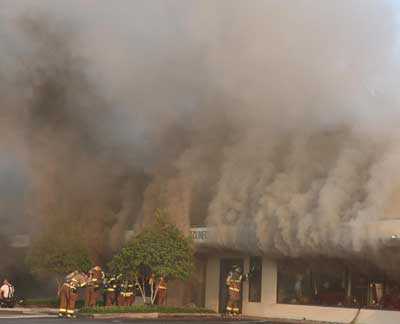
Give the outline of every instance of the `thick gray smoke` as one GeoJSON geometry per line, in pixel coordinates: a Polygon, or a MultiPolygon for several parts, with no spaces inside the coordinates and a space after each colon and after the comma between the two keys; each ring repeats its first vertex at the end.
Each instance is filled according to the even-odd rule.
{"type": "Polygon", "coordinates": [[[281,256],[352,256],[354,252],[378,249],[380,237],[373,231],[376,221],[399,219],[400,177],[396,175],[400,164],[399,126],[400,116],[398,88],[399,62],[398,6],[390,1],[354,0],[327,2],[309,1],[127,1],[110,2],[88,1],[0,1],[0,36],[4,51],[0,53],[2,131],[11,133],[10,140],[0,141],[12,150],[29,189],[24,205],[32,219],[52,219],[53,213],[63,213],[65,219],[77,219],[93,232],[93,240],[103,237],[111,250],[121,244],[123,230],[150,222],[155,208],[166,207],[172,219],[186,230],[191,224],[205,224],[215,228],[215,245],[281,256]]]}

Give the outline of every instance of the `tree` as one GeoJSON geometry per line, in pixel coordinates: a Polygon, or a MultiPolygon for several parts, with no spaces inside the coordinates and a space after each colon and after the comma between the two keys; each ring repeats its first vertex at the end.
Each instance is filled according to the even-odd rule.
{"type": "Polygon", "coordinates": [[[81,241],[72,237],[65,237],[65,235],[56,235],[47,233],[42,235],[34,240],[27,257],[27,263],[33,273],[40,277],[51,275],[65,276],[64,275],[76,270],[83,271],[88,271],[92,265],[86,248],[81,243],[81,241]]]}
{"type": "MultiPolygon", "coordinates": [[[[166,221],[166,215],[164,211],[156,210],[156,220],[154,224],[146,227],[125,246],[113,259],[110,264],[110,268],[115,272],[122,273],[133,277],[141,292],[143,298],[146,303],[145,288],[145,284],[148,279],[149,274],[154,274],[157,281],[162,277],[168,280],[174,279],[183,280],[187,280],[190,276],[194,268],[193,255],[193,246],[191,237],[187,237],[174,225],[166,221]]],[[[155,291],[151,290],[150,303],[154,304],[158,292],[157,289],[155,291]]]]}

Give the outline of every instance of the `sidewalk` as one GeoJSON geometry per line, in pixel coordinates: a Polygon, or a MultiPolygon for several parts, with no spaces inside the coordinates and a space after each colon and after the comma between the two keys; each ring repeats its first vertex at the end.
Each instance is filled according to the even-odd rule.
{"type": "Polygon", "coordinates": [[[40,307],[34,308],[17,307],[13,308],[0,308],[0,315],[57,315],[58,313],[58,309],[50,308],[38,308],[40,307]]]}
{"type": "MultiPolygon", "coordinates": [[[[119,313],[97,314],[77,314],[79,317],[91,319],[106,320],[154,320],[160,319],[171,320],[184,320],[188,321],[193,320],[223,320],[221,314],[199,313],[158,313],[119,313]]],[[[29,318],[52,317],[56,317],[58,313],[58,309],[52,308],[24,308],[19,307],[15,308],[0,308],[0,318],[29,318]]],[[[298,319],[287,319],[283,318],[251,317],[243,316],[242,320],[249,321],[253,321],[266,323],[299,324],[304,324],[327,323],[324,321],[310,321],[298,319]]]]}
{"type": "Polygon", "coordinates": [[[208,314],[196,313],[160,313],[154,312],[156,313],[120,313],[98,314],[82,314],[78,316],[90,318],[99,319],[182,319],[189,320],[193,319],[209,320],[221,319],[221,314],[212,314],[206,313],[208,314]]]}
{"type": "MultiPolygon", "coordinates": [[[[188,313],[119,313],[97,314],[81,314],[77,313],[78,317],[97,319],[111,320],[114,319],[185,319],[189,320],[192,319],[196,319],[213,320],[222,318],[220,314],[216,314],[188,313]]],[[[15,317],[16,316],[32,317],[51,316],[56,316],[58,313],[58,309],[50,308],[25,308],[17,307],[15,308],[0,308],[0,317],[9,316],[15,317]]]]}

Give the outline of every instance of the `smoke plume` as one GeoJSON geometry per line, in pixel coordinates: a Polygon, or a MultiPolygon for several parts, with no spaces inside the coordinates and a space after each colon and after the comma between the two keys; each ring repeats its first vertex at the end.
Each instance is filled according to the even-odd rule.
{"type": "MultiPolygon", "coordinates": [[[[399,219],[400,178],[397,173],[400,164],[398,75],[399,67],[398,6],[390,1],[355,0],[330,2],[273,0],[269,1],[124,1],[101,3],[97,1],[19,1],[0,0],[0,38],[5,50],[0,53],[1,151],[19,163],[11,164],[19,190],[14,192],[9,181],[1,179],[0,190],[14,193],[25,211],[8,212],[29,223],[32,231],[39,233],[55,220],[61,224],[77,224],[94,258],[101,260],[122,244],[124,230],[151,222],[155,208],[166,208],[171,218],[185,231],[192,225],[209,225],[215,232],[214,245],[247,252],[296,257],[352,257],[369,251],[371,260],[378,258],[382,239],[374,229],[378,221],[399,219]]],[[[7,208],[7,200],[2,198],[0,208],[7,208]]],[[[6,170],[0,160],[0,171],[6,170]]]]}

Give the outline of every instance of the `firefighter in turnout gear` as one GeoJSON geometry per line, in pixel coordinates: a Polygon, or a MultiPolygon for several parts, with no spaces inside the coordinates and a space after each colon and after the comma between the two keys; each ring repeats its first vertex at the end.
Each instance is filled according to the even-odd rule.
{"type": "Polygon", "coordinates": [[[118,298],[118,306],[130,306],[134,304],[135,298],[135,285],[133,281],[129,280],[125,277],[124,279],[120,284],[118,298]]]}
{"type": "Polygon", "coordinates": [[[115,275],[111,275],[107,277],[106,277],[104,282],[105,296],[105,305],[108,306],[112,306],[117,304],[117,298],[119,291],[119,281],[122,275],[114,276],[115,275]]]}
{"type": "Polygon", "coordinates": [[[92,307],[96,306],[97,300],[99,299],[100,295],[100,289],[103,283],[103,281],[105,277],[105,275],[100,266],[96,266],[90,270],[89,273],[89,281],[87,285],[85,297],[85,306],[88,307],[92,307]]]}
{"type": "Polygon", "coordinates": [[[167,289],[167,284],[164,278],[165,277],[160,277],[160,279],[158,283],[157,292],[157,304],[159,305],[164,306],[166,305],[167,289]]]}
{"type": "Polygon", "coordinates": [[[83,274],[76,271],[66,276],[65,281],[59,288],[58,294],[60,302],[59,311],[59,317],[63,317],[74,318],[75,316],[75,307],[76,301],[78,297],[78,288],[81,288],[85,286],[89,278],[84,274],[83,274]]]}
{"type": "Polygon", "coordinates": [[[242,272],[239,266],[234,266],[231,271],[230,270],[226,279],[226,283],[228,290],[228,297],[226,307],[226,313],[233,316],[237,316],[240,314],[240,310],[241,290],[243,280],[248,276],[243,276],[242,272]]]}

